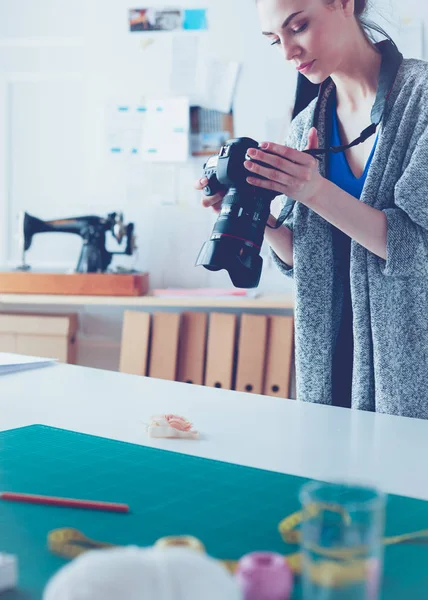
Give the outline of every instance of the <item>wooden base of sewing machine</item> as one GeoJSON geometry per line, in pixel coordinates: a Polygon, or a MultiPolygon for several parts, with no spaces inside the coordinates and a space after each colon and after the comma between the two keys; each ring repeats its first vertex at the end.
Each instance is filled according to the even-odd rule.
{"type": "Polygon", "coordinates": [[[25,271],[0,272],[0,293],[21,294],[35,294],[109,296],[142,296],[147,294],[149,289],[149,273],[73,273],[69,274],[61,273],[48,273],[25,271]]]}

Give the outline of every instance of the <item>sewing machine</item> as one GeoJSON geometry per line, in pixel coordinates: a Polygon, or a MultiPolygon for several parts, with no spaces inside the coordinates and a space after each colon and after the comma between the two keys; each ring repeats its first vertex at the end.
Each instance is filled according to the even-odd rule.
{"type": "Polygon", "coordinates": [[[19,236],[19,242],[22,259],[22,263],[17,270],[26,271],[32,269],[26,262],[26,253],[30,247],[34,234],[54,232],[70,233],[80,235],[83,241],[81,252],[75,271],[77,273],[105,273],[110,265],[113,255],[132,255],[135,249],[134,223],[125,224],[122,213],[110,212],[106,218],[92,215],[44,221],[23,211],[20,215],[19,236]],[[109,231],[120,246],[126,237],[126,245],[124,251],[120,252],[106,251],[106,235],[109,231]]]}

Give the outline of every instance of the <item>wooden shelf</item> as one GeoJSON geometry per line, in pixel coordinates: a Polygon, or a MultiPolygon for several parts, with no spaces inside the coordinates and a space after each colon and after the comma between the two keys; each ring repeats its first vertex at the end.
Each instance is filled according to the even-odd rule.
{"type": "Polygon", "coordinates": [[[46,295],[82,296],[91,295],[111,297],[116,296],[122,297],[126,296],[139,297],[149,292],[149,273],[57,273],[6,271],[0,273],[1,286],[0,295],[46,295]]]}
{"type": "Polygon", "coordinates": [[[236,297],[162,297],[148,295],[136,297],[100,296],[68,296],[33,294],[0,294],[0,305],[93,305],[133,307],[179,307],[202,308],[206,307],[223,308],[285,309],[294,309],[295,294],[291,292],[287,294],[275,295],[267,295],[254,298],[236,297]]]}
{"type": "MultiPolygon", "coordinates": [[[[234,138],[234,123],[233,112],[227,113],[223,113],[216,111],[208,111],[205,112],[210,112],[217,117],[219,125],[218,126],[218,132],[228,132],[227,140],[234,138]]],[[[212,132],[212,128],[206,131],[202,128],[204,124],[200,122],[200,115],[201,111],[204,112],[204,109],[198,106],[192,106],[190,110],[191,132],[194,135],[207,133],[208,134],[212,132]]],[[[218,146],[192,151],[192,156],[197,157],[207,157],[218,154],[221,144],[218,146]]]]}

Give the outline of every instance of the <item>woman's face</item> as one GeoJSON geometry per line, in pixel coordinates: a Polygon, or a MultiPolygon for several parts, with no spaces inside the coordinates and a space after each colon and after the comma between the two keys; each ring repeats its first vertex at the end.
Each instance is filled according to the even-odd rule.
{"type": "Polygon", "coordinates": [[[353,34],[351,28],[355,23],[353,12],[353,2],[349,0],[335,0],[334,4],[329,4],[324,0],[257,0],[257,6],[263,34],[282,51],[286,60],[291,62],[297,67],[309,65],[301,71],[312,83],[319,84],[332,74],[338,71],[343,57],[343,49],[349,46],[350,38],[353,34]]]}

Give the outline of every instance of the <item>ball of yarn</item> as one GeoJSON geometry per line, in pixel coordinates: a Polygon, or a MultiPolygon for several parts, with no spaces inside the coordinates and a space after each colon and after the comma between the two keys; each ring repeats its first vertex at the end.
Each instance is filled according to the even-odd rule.
{"type": "Polygon", "coordinates": [[[49,581],[44,591],[43,600],[220,600],[241,600],[241,593],[235,579],[219,562],[205,554],[186,548],[173,547],[163,548],[142,548],[131,546],[127,547],[88,551],[60,569],[49,581]]]}

